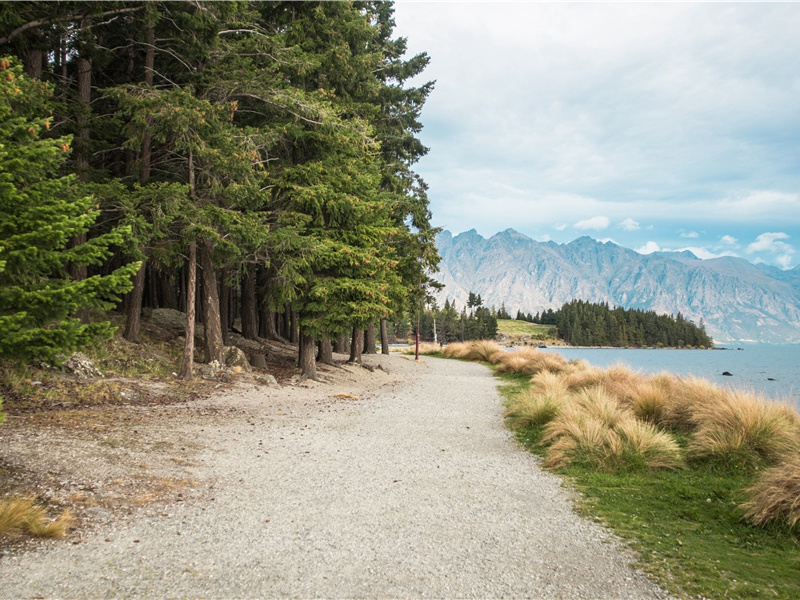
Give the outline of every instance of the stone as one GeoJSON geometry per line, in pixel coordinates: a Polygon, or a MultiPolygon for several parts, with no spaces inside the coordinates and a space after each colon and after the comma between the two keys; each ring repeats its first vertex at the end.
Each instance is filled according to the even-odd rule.
{"type": "Polygon", "coordinates": [[[251,368],[246,355],[242,350],[235,346],[225,346],[223,355],[225,366],[229,368],[240,368],[245,372],[250,372],[251,368]]]}
{"type": "Polygon", "coordinates": [[[175,309],[163,308],[149,309],[143,310],[143,316],[149,321],[154,324],[167,329],[171,329],[180,332],[185,331],[186,325],[186,314],[175,309]]]}
{"type": "Polygon", "coordinates": [[[264,385],[277,385],[277,381],[274,376],[270,374],[260,375],[254,378],[257,383],[264,385]]]}
{"type": "Polygon", "coordinates": [[[83,379],[90,379],[98,377],[103,377],[103,373],[90,361],[88,357],[81,353],[77,352],[63,362],[63,368],[77,377],[83,379]]]}

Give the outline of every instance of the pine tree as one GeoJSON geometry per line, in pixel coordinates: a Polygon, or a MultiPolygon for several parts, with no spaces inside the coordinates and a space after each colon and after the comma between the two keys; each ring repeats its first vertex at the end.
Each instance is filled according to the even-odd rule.
{"type": "Polygon", "coordinates": [[[71,315],[88,308],[110,309],[131,286],[130,279],[139,267],[139,263],[132,263],[106,276],[96,275],[77,281],[70,277],[68,266],[99,266],[111,253],[109,246],[121,243],[130,230],[118,229],[70,248],[70,241],[87,232],[99,215],[94,198],[81,195],[74,176],[58,177],[57,173],[70,151],[70,138],[43,139],[39,136],[50,124],[47,107],[48,87],[23,75],[21,66],[8,58],[0,60],[0,248],[5,264],[0,276],[0,356],[21,359],[36,358],[56,361],[59,354],[72,351],[86,344],[109,338],[113,330],[108,322],[85,324],[71,315]]]}

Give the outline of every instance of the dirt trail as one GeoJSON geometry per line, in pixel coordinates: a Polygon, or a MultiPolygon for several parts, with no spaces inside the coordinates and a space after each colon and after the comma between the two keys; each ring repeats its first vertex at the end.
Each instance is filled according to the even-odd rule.
{"type": "Polygon", "coordinates": [[[534,457],[519,448],[503,424],[496,380],[482,365],[426,358],[419,364],[395,355],[366,357],[370,363],[384,367],[371,373],[355,366],[326,372],[330,383],[299,386],[238,388],[186,408],[176,407],[144,435],[154,448],[159,439],[181,455],[171,462],[198,485],[170,503],[153,503],[122,517],[110,515],[84,536],[82,543],[54,542],[0,560],[0,596],[9,597],[448,597],[635,598],[665,597],[664,593],[628,566],[629,558],[610,534],[573,514],[568,493],[557,478],[540,470],[534,457]]]}

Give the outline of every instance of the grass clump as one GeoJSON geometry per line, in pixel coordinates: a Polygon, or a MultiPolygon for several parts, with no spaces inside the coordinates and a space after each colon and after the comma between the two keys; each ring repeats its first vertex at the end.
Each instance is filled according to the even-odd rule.
{"type": "Polygon", "coordinates": [[[754,485],[747,490],[748,500],[741,506],[745,511],[745,517],[748,521],[757,525],[764,525],[775,524],[779,526],[784,526],[795,533],[800,533],[800,453],[789,458],[779,465],[769,469],[760,476],[754,485]]]}
{"type": "Polygon", "coordinates": [[[473,361],[487,362],[491,364],[495,364],[501,355],[505,354],[501,347],[493,340],[476,340],[478,341],[459,342],[449,343],[442,351],[442,355],[447,358],[458,358],[473,361]]]}
{"type": "MultiPolygon", "coordinates": [[[[420,342],[419,347],[419,355],[432,355],[442,352],[442,347],[440,344],[432,342],[420,342]]],[[[400,352],[404,354],[416,354],[416,345],[412,345],[409,347],[400,349],[400,352]]]]}
{"type": "Polygon", "coordinates": [[[800,452],[800,421],[796,413],[786,406],[768,401],[754,394],[738,391],[720,391],[704,402],[693,406],[693,419],[698,427],[688,446],[688,456],[690,460],[708,462],[726,468],[738,468],[751,469],[774,465],[800,452]]]}
{"type": "Polygon", "coordinates": [[[506,416],[513,418],[514,428],[536,425],[542,426],[552,421],[558,413],[561,407],[567,400],[567,389],[560,376],[548,371],[542,371],[533,378],[535,386],[527,388],[514,396],[507,404],[506,416]]]}
{"type": "Polygon", "coordinates": [[[75,522],[74,518],[69,511],[65,511],[55,519],[50,519],[45,508],[35,502],[34,498],[10,498],[0,500],[0,536],[16,537],[27,534],[35,537],[54,538],[62,538],[68,530],[74,526],[75,522]]]}

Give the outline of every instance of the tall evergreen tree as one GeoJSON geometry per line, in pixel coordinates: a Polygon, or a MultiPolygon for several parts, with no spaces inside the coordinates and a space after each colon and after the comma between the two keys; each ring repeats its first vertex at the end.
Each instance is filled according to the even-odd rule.
{"type": "Polygon", "coordinates": [[[5,264],[0,276],[0,356],[54,360],[60,354],[109,337],[113,331],[108,321],[86,324],[71,315],[88,308],[110,309],[130,287],[130,277],[140,266],[135,262],[104,276],[97,275],[76,281],[70,274],[68,266],[98,266],[111,255],[110,245],[122,243],[129,230],[119,229],[71,247],[69,241],[86,232],[99,215],[95,200],[89,196],[81,196],[74,176],[58,177],[58,171],[70,151],[70,138],[42,139],[41,133],[49,128],[50,118],[46,104],[49,94],[49,87],[22,74],[22,67],[11,59],[0,59],[0,248],[5,264]]]}

